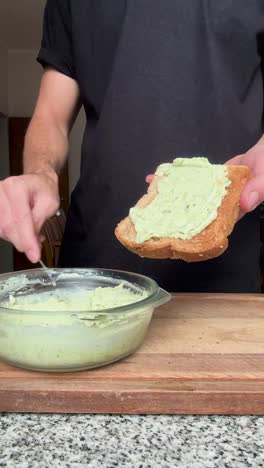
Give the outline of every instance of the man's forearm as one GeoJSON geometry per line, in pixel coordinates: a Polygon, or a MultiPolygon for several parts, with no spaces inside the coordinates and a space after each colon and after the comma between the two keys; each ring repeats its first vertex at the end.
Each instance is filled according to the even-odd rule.
{"type": "Polygon", "coordinates": [[[23,165],[24,175],[12,176],[0,182],[0,237],[12,243],[20,252],[24,252],[31,262],[37,263],[41,257],[41,229],[46,220],[53,216],[58,209],[60,201],[59,197],[58,176],[66,160],[69,145],[68,138],[69,133],[80,107],[79,90],[77,82],[52,68],[46,68],[41,81],[40,90],[33,117],[30,123],[25,139],[23,165]]]}
{"type": "Polygon", "coordinates": [[[68,135],[64,132],[53,122],[42,116],[34,116],[29,126],[25,139],[23,164],[24,174],[39,174],[43,173],[48,174],[56,179],[60,172],[66,161],[69,147],[68,135]]]}

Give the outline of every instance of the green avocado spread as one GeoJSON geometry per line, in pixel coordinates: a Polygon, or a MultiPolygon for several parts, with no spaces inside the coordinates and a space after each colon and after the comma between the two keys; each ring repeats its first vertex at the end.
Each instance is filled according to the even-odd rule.
{"type": "Polygon", "coordinates": [[[188,158],[190,159],[178,158],[171,163],[167,163],[160,165],[156,173],[157,176],[162,176],[157,184],[158,193],[152,202],[144,209],[136,206],[130,209],[129,215],[131,220],[135,227],[136,233],[136,242],[141,243],[152,238],[169,237],[175,237],[181,239],[190,239],[198,234],[216,219],[217,215],[217,210],[226,194],[226,190],[230,183],[228,179],[225,166],[210,164],[207,158],[200,157],[188,158]]]}
{"type": "Polygon", "coordinates": [[[99,287],[90,291],[83,287],[56,289],[24,296],[18,294],[9,296],[9,300],[0,304],[0,358],[21,367],[38,370],[53,371],[65,371],[80,370],[94,367],[114,361],[129,354],[139,347],[145,336],[152,314],[154,306],[150,304],[145,306],[135,304],[148,296],[147,292],[143,291],[130,289],[122,283],[117,286],[109,287],[99,287]],[[135,303],[134,309],[117,310],[116,307],[129,305],[135,303]],[[115,310],[107,311],[108,307],[115,310]]]}
{"type": "Polygon", "coordinates": [[[71,290],[56,290],[49,292],[40,294],[28,295],[24,297],[9,295],[9,302],[3,306],[17,310],[50,312],[51,311],[80,311],[98,311],[122,306],[137,302],[148,295],[144,292],[141,294],[136,294],[126,288],[121,284],[114,287],[98,287],[94,290],[90,290],[83,288],[78,288],[71,290]]]}

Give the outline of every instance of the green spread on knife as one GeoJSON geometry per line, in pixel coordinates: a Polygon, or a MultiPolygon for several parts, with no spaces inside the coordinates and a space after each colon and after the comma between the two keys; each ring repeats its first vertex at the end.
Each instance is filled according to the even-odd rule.
{"type": "Polygon", "coordinates": [[[134,207],[130,209],[130,218],[135,227],[137,243],[141,243],[154,237],[173,237],[181,239],[190,239],[198,234],[216,219],[217,215],[217,210],[221,203],[226,193],[226,188],[231,184],[227,177],[225,165],[214,165],[210,164],[207,158],[196,157],[191,159],[177,158],[171,163],[166,163],[159,166],[156,175],[163,176],[158,182],[158,193],[154,200],[145,208],[134,207]]]}

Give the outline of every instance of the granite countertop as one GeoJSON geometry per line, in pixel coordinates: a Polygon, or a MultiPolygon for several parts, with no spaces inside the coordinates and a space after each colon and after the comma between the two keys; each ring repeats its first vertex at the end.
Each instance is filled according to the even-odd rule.
{"type": "Polygon", "coordinates": [[[0,414],[0,467],[21,468],[33,467],[44,468],[54,467],[73,468],[77,467],[108,468],[116,467],[129,468],[189,467],[200,468],[221,468],[264,467],[264,417],[248,416],[148,416],[74,415],[22,414],[0,414]]]}

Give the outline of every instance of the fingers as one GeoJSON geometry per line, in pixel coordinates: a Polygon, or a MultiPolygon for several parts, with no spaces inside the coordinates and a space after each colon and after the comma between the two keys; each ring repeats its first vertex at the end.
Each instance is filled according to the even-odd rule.
{"type": "Polygon", "coordinates": [[[244,217],[246,213],[240,209],[238,217],[238,220],[236,221],[238,221],[244,217]]]}
{"type": "Polygon", "coordinates": [[[1,183],[0,205],[1,209],[0,234],[2,238],[11,242],[15,246],[17,250],[26,254],[30,261],[34,263],[38,261],[40,257],[40,244],[35,232],[32,216],[29,203],[29,195],[22,178],[16,177],[10,177],[1,183]]]}
{"type": "Polygon", "coordinates": [[[224,164],[228,165],[240,165],[242,162],[244,155],[242,154],[240,155],[238,155],[229,160],[224,164]]]}
{"type": "Polygon", "coordinates": [[[253,211],[264,199],[264,174],[262,168],[262,158],[259,157],[259,153],[257,148],[255,148],[244,154],[236,156],[228,161],[226,164],[228,165],[232,164],[245,165],[249,167],[253,176],[253,177],[246,185],[241,195],[240,200],[241,214],[239,219],[247,212],[253,211]]]}
{"type": "Polygon", "coordinates": [[[40,244],[42,244],[45,240],[46,239],[44,235],[40,234],[38,237],[40,244]]]}
{"type": "Polygon", "coordinates": [[[257,150],[258,149],[251,149],[251,150],[244,154],[238,155],[231,159],[224,164],[229,165],[241,165],[248,166],[252,173],[253,174],[254,174],[258,173],[258,169],[259,167],[262,163],[261,158],[259,158],[259,154],[257,150]]]}
{"type": "Polygon", "coordinates": [[[47,193],[43,191],[44,192],[39,192],[35,194],[34,200],[34,204],[32,210],[32,215],[34,223],[35,228],[38,233],[41,229],[46,220],[55,214],[59,207],[59,201],[57,197],[51,194],[47,193]]]}
{"type": "Polygon", "coordinates": [[[40,232],[41,227],[46,220],[55,213],[59,206],[58,189],[56,184],[50,182],[46,176],[40,175],[27,175],[23,176],[11,177],[0,183],[0,237],[12,243],[18,251],[25,253],[31,262],[35,263],[41,259],[41,245],[44,240],[40,232]]]}
{"type": "Polygon", "coordinates": [[[149,175],[147,175],[145,179],[147,183],[151,183],[152,180],[154,176],[151,174],[149,175]]]}
{"type": "Polygon", "coordinates": [[[264,199],[264,174],[259,174],[252,178],[247,184],[244,190],[241,195],[240,201],[241,209],[246,212],[253,211],[264,199]]]}

